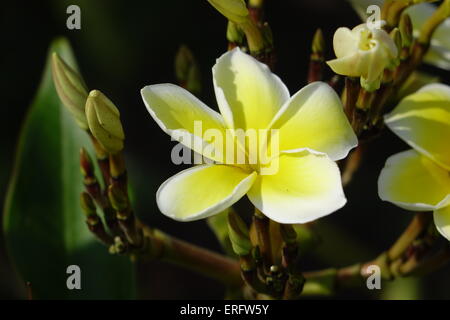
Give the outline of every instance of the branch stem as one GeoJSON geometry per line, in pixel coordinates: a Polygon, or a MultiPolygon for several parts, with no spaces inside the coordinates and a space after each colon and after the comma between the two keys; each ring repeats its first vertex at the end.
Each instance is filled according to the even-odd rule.
{"type": "Polygon", "coordinates": [[[200,247],[178,239],[168,235],[158,230],[153,230],[145,226],[143,228],[144,236],[148,242],[145,250],[140,252],[141,258],[158,258],[164,261],[177,265],[219,281],[228,286],[232,286],[239,287],[243,285],[239,263],[235,260],[229,258],[222,255],[200,247]]]}

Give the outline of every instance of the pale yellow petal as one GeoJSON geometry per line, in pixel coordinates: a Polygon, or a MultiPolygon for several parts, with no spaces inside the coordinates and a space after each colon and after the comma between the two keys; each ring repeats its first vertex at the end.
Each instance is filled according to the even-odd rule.
{"type": "Polygon", "coordinates": [[[281,107],[289,98],[289,93],[286,87],[278,77],[272,73],[266,65],[261,63],[249,55],[242,52],[237,48],[226,53],[219,58],[213,68],[213,77],[217,102],[220,110],[229,128],[256,129],[266,129],[270,122],[281,107]]]}
{"type": "Polygon", "coordinates": [[[364,66],[362,63],[363,59],[361,59],[358,51],[354,52],[354,53],[341,58],[338,58],[327,61],[326,62],[333,71],[337,74],[344,75],[352,77],[358,77],[362,75],[366,74],[364,66]]]}
{"type": "Polygon", "coordinates": [[[225,157],[223,153],[225,144],[224,137],[226,137],[225,126],[222,116],[218,113],[208,107],[186,90],[173,84],[159,84],[144,87],[141,91],[142,98],[150,114],[160,127],[175,140],[182,143],[191,149],[212,159],[220,162],[224,162],[225,157]],[[216,132],[222,139],[217,139],[213,134],[209,135],[204,135],[208,131],[212,133],[216,132]],[[211,150],[207,154],[205,150],[211,150]]]}
{"type": "Polygon", "coordinates": [[[244,196],[252,185],[256,177],[256,172],[250,173],[236,167],[224,165],[201,165],[185,170],[170,178],[161,185],[157,193],[157,203],[160,210],[163,214],[173,219],[180,221],[190,221],[197,220],[211,216],[218,213],[232,205],[244,196]]]}
{"type": "Polygon", "coordinates": [[[335,54],[337,58],[341,58],[349,55],[358,50],[358,36],[353,33],[349,28],[344,27],[340,27],[335,31],[333,38],[333,46],[335,54]]]}
{"type": "Polygon", "coordinates": [[[446,207],[439,209],[435,210],[434,213],[434,222],[438,231],[440,232],[440,234],[448,240],[450,240],[450,206],[446,206],[446,207]]]}
{"type": "Polygon", "coordinates": [[[341,208],[346,202],[342,187],[339,169],[335,163],[324,154],[305,149],[295,153],[284,153],[274,161],[278,162],[278,171],[271,175],[259,175],[253,186],[248,193],[248,197],[255,206],[269,218],[280,223],[305,223],[327,215],[341,208]]]}
{"type": "Polygon", "coordinates": [[[344,112],[341,101],[333,89],[325,83],[321,82],[315,82],[304,87],[291,98],[280,111],[275,118],[270,128],[278,129],[280,150],[292,150],[304,148],[310,148],[327,154],[331,159],[336,160],[346,157],[349,151],[357,145],[358,141],[356,136],[344,112]]]}
{"type": "Polygon", "coordinates": [[[390,114],[385,117],[385,124],[395,133],[412,147],[423,154],[429,157],[445,168],[450,170],[450,87],[442,84],[432,84],[425,86],[415,93],[403,99],[395,109],[390,114]]]}
{"type": "Polygon", "coordinates": [[[432,210],[444,206],[450,202],[450,177],[449,172],[440,167],[426,157],[414,150],[410,150],[393,155],[389,158],[381,172],[378,182],[378,190],[380,199],[391,202],[407,210],[419,211],[426,210],[432,210]]]}

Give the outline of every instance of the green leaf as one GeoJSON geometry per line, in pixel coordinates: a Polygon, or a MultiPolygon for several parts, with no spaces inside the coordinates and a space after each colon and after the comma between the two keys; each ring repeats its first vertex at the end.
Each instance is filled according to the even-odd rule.
{"type": "MultiPolygon", "coordinates": [[[[83,146],[93,153],[87,134],[78,127],[68,111],[61,103],[53,85],[49,55],[41,85],[27,115],[19,140],[14,171],[9,187],[4,210],[4,225],[8,252],[24,283],[30,281],[34,299],[125,299],[134,297],[134,265],[125,257],[113,256],[108,253],[108,249],[97,241],[89,232],[85,224],[79,201],[79,196],[83,188],[79,165],[79,150],[83,146]],[[78,265],[81,270],[81,290],[69,290],[66,284],[67,278],[71,275],[66,273],[69,265],[78,265]]],[[[51,44],[50,53],[57,51],[70,66],[77,67],[68,42],[63,39],[58,39],[51,44]]]]}

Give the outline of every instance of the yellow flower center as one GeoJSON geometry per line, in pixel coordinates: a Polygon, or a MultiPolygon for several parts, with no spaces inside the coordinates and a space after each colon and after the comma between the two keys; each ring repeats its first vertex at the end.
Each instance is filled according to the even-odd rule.
{"type": "Polygon", "coordinates": [[[376,44],[374,40],[373,41],[373,36],[370,30],[362,30],[360,34],[359,49],[362,50],[367,51],[372,49],[376,44]]]}

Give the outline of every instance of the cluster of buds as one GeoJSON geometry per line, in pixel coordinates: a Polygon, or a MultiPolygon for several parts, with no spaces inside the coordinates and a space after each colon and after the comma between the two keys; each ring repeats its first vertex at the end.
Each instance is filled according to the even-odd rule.
{"type": "Polygon", "coordinates": [[[66,63],[57,53],[53,53],[52,58],[52,73],[55,86],[58,94],[62,102],[72,114],[79,127],[84,130],[88,130],[107,153],[117,153],[123,149],[124,134],[120,118],[120,114],[116,106],[102,93],[98,90],[92,90],[88,95],[88,90],[86,85],[80,74],[66,63]]]}
{"type": "Polygon", "coordinates": [[[257,294],[265,294],[272,297],[287,299],[294,299],[299,297],[302,291],[305,280],[299,269],[299,250],[297,234],[293,227],[289,224],[281,225],[272,222],[257,210],[254,216],[250,231],[248,226],[234,210],[230,209],[228,212],[228,234],[233,250],[240,260],[241,271],[242,277],[247,285],[257,294]],[[271,234],[271,224],[276,228],[282,242],[280,245],[270,242],[274,239],[271,234]],[[273,250],[274,247],[280,247],[280,250],[273,250]]]}
{"type": "Polygon", "coordinates": [[[127,174],[122,153],[125,137],[118,109],[111,100],[98,90],[93,90],[88,94],[87,86],[79,73],[65,62],[58,54],[54,53],[52,57],[52,71],[54,83],[58,94],[62,102],[72,115],[79,127],[88,133],[95,150],[97,163],[103,177],[103,185],[97,178],[95,174],[95,165],[88,153],[83,147],[80,152],[80,166],[86,191],[82,193],[80,198],[81,206],[86,215],[86,223],[90,231],[101,241],[111,247],[110,252],[122,253],[127,249],[134,249],[142,247],[142,231],[137,228],[137,222],[132,211],[127,188],[127,174]],[[104,220],[97,213],[97,207],[102,208],[104,220]]]}

